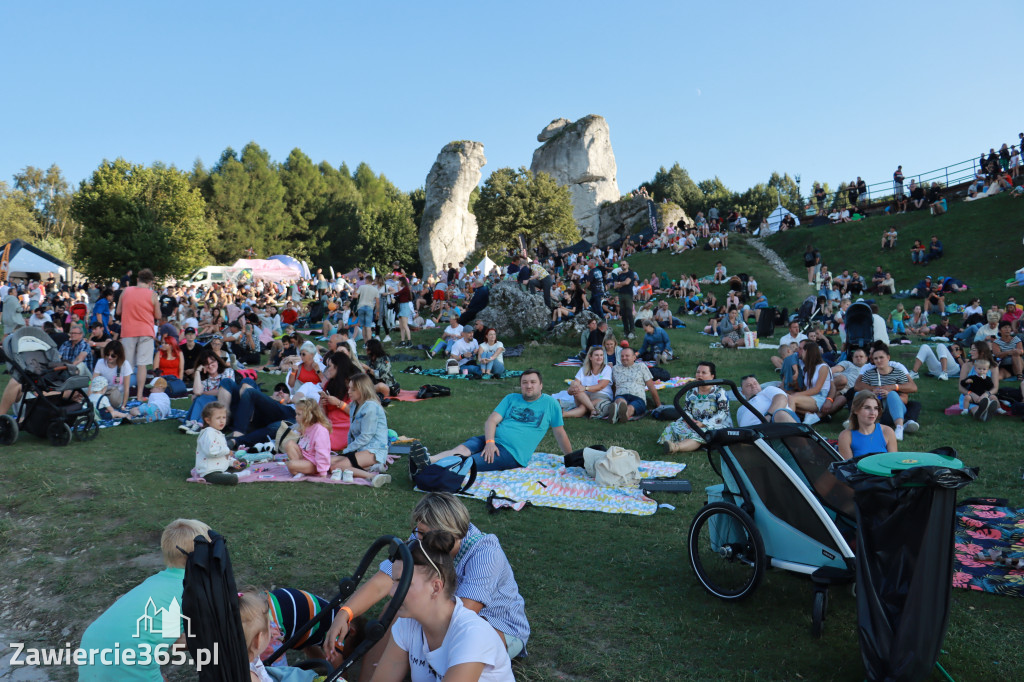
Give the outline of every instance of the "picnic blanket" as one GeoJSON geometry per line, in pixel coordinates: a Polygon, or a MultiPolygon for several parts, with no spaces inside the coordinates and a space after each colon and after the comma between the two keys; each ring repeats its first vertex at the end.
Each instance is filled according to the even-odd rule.
{"type": "MultiPolygon", "coordinates": [[[[569,356],[566,360],[553,364],[553,366],[566,367],[582,367],[582,360],[575,356],[569,356]]],[[[643,361],[649,368],[657,365],[657,362],[653,361],[643,361]]]]}
{"type": "Polygon", "coordinates": [[[672,377],[666,381],[655,381],[655,388],[660,391],[666,388],[678,388],[695,379],[691,377],[672,377]]]}
{"type": "Polygon", "coordinates": [[[1005,566],[1000,566],[989,552],[993,551],[1009,560],[1024,558],[1024,508],[1009,507],[1007,500],[997,499],[984,500],[972,499],[956,508],[955,546],[953,587],[1011,596],[1024,597],[1024,569],[1011,569],[1005,566]]]}
{"type": "MultiPolygon", "coordinates": [[[[944,409],[944,414],[951,416],[961,415],[964,411],[958,404],[954,404],[944,409]]],[[[1001,402],[998,406],[1005,410],[1005,415],[999,415],[993,411],[992,416],[1004,416],[1017,417],[1011,411],[1006,408],[1009,407],[1001,402]]]]}
{"type": "MultiPolygon", "coordinates": [[[[640,515],[653,515],[657,509],[657,502],[647,497],[637,488],[617,488],[600,486],[579,467],[565,467],[561,456],[536,452],[528,466],[511,470],[479,473],[474,485],[463,495],[486,501],[493,494],[508,500],[494,502],[520,511],[527,504],[571,510],[640,515]]],[[[642,478],[655,477],[672,477],[684,470],[686,465],[682,463],[655,461],[641,461],[639,470],[642,478]]]]}
{"type": "MultiPolygon", "coordinates": [[[[297,479],[288,470],[286,464],[287,456],[283,454],[277,454],[269,461],[254,464],[238,474],[240,483],[279,482],[307,482],[348,485],[371,485],[371,479],[354,478],[350,483],[340,480],[336,481],[328,477],[312,476],[308,475],[297,479]]],[[[186,482],[201,483],[206,484],[206,480],[199,476],[197,470],[193,468],[186,482]]],[[[398,458],[388,454],[388,466],[390,467],[398,458]]]]}
{"type": "Polygon", "coordinates": [[[417,402],[423,400],[423,399],[417,397],[418,391],[414,390],[402,389],[397,396],[392,397],[392,400],[402,401],[403,402],[417,402]]]}

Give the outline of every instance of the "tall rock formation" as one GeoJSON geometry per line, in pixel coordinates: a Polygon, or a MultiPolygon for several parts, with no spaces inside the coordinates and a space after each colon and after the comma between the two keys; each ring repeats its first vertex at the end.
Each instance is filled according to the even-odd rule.
{"type": "Polygon", "coordinates": [[[536,138],[543,143],[533,154],[531,171],[548,173],[560,184],[569,188],[573,206],[573,217],[580,229],[581,236],[589,240],[597,239],[600,225],[599,208],[604,201],[616,202],[620,197],[616,178],[617,170],[607,121],[599,115],[588,115],[573,123],[564,118],[553,120],[536,138]]]}
{"type": "Polygon", "coordinates": [[[442,149],[426,177],[425,202],[419,234],[419,254],[424,270],[424,278],[431,272],[435,272],[449,262],[456,264],[475,249],[478,230],[477,221],[468,208],[470,195],[481,179],[481,169],[486,163],[483,143],[471,141],[451,142],[442,149]]]}

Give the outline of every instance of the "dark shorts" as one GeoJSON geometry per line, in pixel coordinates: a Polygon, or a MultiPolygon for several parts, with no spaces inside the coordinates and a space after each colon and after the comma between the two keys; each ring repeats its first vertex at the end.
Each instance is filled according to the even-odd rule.
{"type": "Polygon", "coordinates": [[[624,400],[626,403],[634,408],[634,416],[640,416],[646,413],[647,408],[645,399],[635,396],[627,394],[621,394],[616,396],[615,397],[615,401],[624,400]]]}

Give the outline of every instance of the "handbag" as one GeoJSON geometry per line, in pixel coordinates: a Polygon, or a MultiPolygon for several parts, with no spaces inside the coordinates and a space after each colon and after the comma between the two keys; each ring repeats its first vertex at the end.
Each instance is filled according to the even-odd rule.
{"type": "Polygon", "coordinates": [[[300,435],[293,423],[286,421],[282,421],[279,426],[274,441],[274,450],[279,453],[284,453],[286,444],[299,441],[300,435]]]}

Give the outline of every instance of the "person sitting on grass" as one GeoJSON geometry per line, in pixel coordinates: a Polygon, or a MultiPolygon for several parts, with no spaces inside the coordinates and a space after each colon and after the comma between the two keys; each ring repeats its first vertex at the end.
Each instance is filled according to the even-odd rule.
{"type": "Polygon", "coordinates": [[[611,386],[612,368],[606,364],[605,352],[602,346],[593,346],[589,350],[582,366],[567,389],[554,395],[561,405],[563,418],[591,417],[596,419],[605,416],[613,395],[611,386]]]}
{"type": "Polygon", "coordinates": [[[210,540],[208,524],[192,519],[177,519],[166,526],[161,534],[160,545],[165,569],[151,576],[121,597],[88,626],[82,637],[81,650],[113,650],[119,646],[121,655],[116,661],[112,655],[104,663],[99,656],[89,658],[85,664],[78,666],[78,679],[83,682],[107,682],[114,679],[162,679],[159,663],[154,655],[145,656],[146,650],[151,654],[158,647],[184,651],[184,641],[165,636],[162,627],[138,628],[139,617],[153,608],[158,612],[173,612],[173,604],[181,602],[186,561],[189,553],[193,552],[195,539],[200,536],[210,540]],[[126,664],[128,650],[133,653],[133,665],[126,664]]]}
{"type": "Polygon", "coordinates": [[[391,628],[391,636],[377,666],[372,679],[378,682],[400,682],[409,676],[414,680],[440,679],[465,681],[514,682],[509,656],[500,637],[486,621],[470,609],[456,595],[456,572],[451,554],[457,542],[455,535],[442,531],[431,531],[409,542],[412,566],[397,560],[394,565],[393,583],[404,571],[412,571],[412,579],[408,593],[398,612],[399,616],[391,628]]]}
{"type": "Polygon", "coordinates": [[[477,361],[482,372],[482,378],[487,379],[494,377],[499,377],[504,373],[505,369],[501,359],[505,350],[503,343],[497,340],[497,331],[493,328],[487,328],[485,334],[485,340],[480,343],[477,352],[477,361]]]}
{"type": "MultiPolygon", "coordinates": [[[[887,416],[893,422],[896,440],[903,440],[904,430],[908,433],[915,433],[919,428],[919,424],[909,416],[909,394],[917,392],[918,388],[907,372],[891,363],[891,358],[888,345],[877,341],[873,346],[869,357],[873,367],[863,372],[854,385],[855,391],[871,390],[879,398],[879,402],[883,407],[883,419],[887,416]]],[[[919,403],[914,406],[919,407],[919,403]]]]}
{"type": "MultiPolygon", "coordinates": [[[[470,522],[469,512],[459,498],[447,493],[428,493],[420,499],[411,515],[412,535],[410,540],[418,540],[431,531],[442,531],[452,534],[457,540],[448,554],[453,557],[455,574],[454,593],[468,609],[476,612],[491,626],[503,643],[508,657],[515,658],[522,653],[530,634],[530,626],[525,613],[525,603],[519,591],[512,568],[495,535],[485,534],[470,522]]],[[[380,563],[380,570],[361,586],[338,612],[325,637],[324,647],[332,664],[337,664],[341,657],[334,644],[345,640],[352,622],[388,596],[393,584],[392,577],[398,576],[390,559],[380,563]]],[[[373,675],[376,663],[391,641],[390,633],[370,650],[362,660],[362,679],[367,680],[373,675]]]]}
{"type": "Polygon", "coordinates": [[[973,361],[973,366],[968,375],[959,383],[962,395],[961,406],[964,414],[969,414],[979,421],[987,421],[991,415],[999,406],[996,394],[998,387],[998,374],[992,371],[992,364],[988,358],[980,357],[973,361]]]}
{"type": "Polygon", "coordinates": [[[366,342],[365,347],[368,360],[368,373],[375,382],[375,390],[384,400],[398,396],[401,389],[399,382],[395,379],[390,360],[379,339],[373,338],[366,342]]]}
{"type": "Polygon", "coordinates": [[[992,353],[1001,379],[1015,378],[1018,383],[1024,381],[1024,347],[1019,337],[1012,335],[1012,322],[1002,319],[998,324],[999,335],[990,339],[992,353]]]}
{"type": "Polygon", "coordinates": [[[339,455],[330,457],[330,468],[340,475],[345,471],[351,471],[354,477],[368,479],[375,488],[391,483],[391,476],[385,473],[387,468],[387,456],[389,447],[387,418],[374,387],[372,379],[366,374],[360,373],[349,378],[349,396],[351,400],[349,405],[350,423],[348,443],[339,455]]]}
{"type": "Polygon", "coordinates": [[[669,338],[666,331],[660,327],[651,319],[646,319],[642,323],[645,334],[639,354],[643,360],[665,363],[671,360],[674,356],[669,338]]]}
{"type": "MultiPolygon", "coordinates": [[[[702,430],[709,431],[731,426],[728,395],[722,386],[706,385],[694,388],[687,392],[682,409],[691,417],[702,430]]],[[[684,418],[681,416],[663,430],[657,442],[664,446],[666,454],[689,452],[696,450],[707,441],[693,430],[684,418]]],[[[701,361],[696,367],[694,378],[701,381],[709,381],[716,378],[716,368],[713,362],[701,361]]]]}
{"type": "Polygon", "coordinates": [[[195,465],[198,475],[210,484],[233,486],[238,484],[237,472],[245,468],[238,460],[234,458],[223,433],[228,417],[227,407],[218,401],[206,403],[202,411],[203,428],[196,442],[195,465]]]}
{"type": "Polygon", "coordinates": [[[848,427],[839,434],[837,449],[845,459],[854,459],[872,454],[898,451],[898,443],[893,429],[877,422],[882,411],[877,395],[865,389],[855,394],[851,404],[851,414],[848,427]]]}
{"type": "Polygon", "coordinates": [[[415,444],[410,454],[413,463],[420,467],[450,456],[473,457],[479,471],[491,471],[511,469],[528,465],[536,449],[549,427],[563,454],[571,453],[573,449],[565,430],[561,407],[555,398],[543,393],[543,384],[540,371],[528,368],[520,377],[520,392],[506,395],[484,423],[484,435],[471,438],[453,448],[428,458],[423,445],[415,444]]]}
{"type": "Polygon", "coordinates": [[[717,324],[717,331],[720,337],[723,348],[733,348],[744,347],[745,343],[744,334],[750,330],[745,322],[739,318],[739,312],[734,306],[728,310],[727,318],[717,324]]]}
{"type": "Polygon", "coordinates": [[[332,467],[332,459],[330,448],[330,432],[331,424],[316,401],[311,399],[298,399],[294,402],[296,427],[301,436],[297,441],[285,441],[283,449],[288,458],[287,465],[288,471],[297,478],[304,475],[327,477],[332,467]]]}
{"type": "Polygon", "coordinates": [[[922,336],[930,336],[934,326],[929,323],[928,314],[922,311],[922,306],[915,306],[909,318],[906,322],[906,326],[907,330],[910,334],[922,336]]]}
{"type": "Polygon", "coordinates": [[[644,362],[637,362],[637,354],[631,347],[627,346],[622,349],[619,363],[613,369],[612,374],[615,391],[615,397],[611,410],[610,419],[612,424],[629,421],[644,415],[647,410],[647,403],[644,397],[645,392],[649,392],[656,408],[662,404],[649,368],[644,362]]]}
{"type": "Polygon", "coordinates": [[[458,361],[461,370],[467,374],[479,377],[482,373],[481,368],[475,364],[478,354],[479,344],[473,336],[473,328],[469,325],[462,326],[462,337],[453,344],[449,353],[449,358],[458,361]]]}
{"type": "Polygon", "coordinates": [[[832,387],[832,377],[830,368],[822,357],[820,346],[815,342],[809,339],[799,345],[799,354],[801,361],[801,373],[805,384],[802,390],[793,391],[789,393],[789,407],[799,416],[803,416],[803,423],[811,425],[821,420],[819,414],[824,404],[829,400],[829,394],[832,387]]]}

